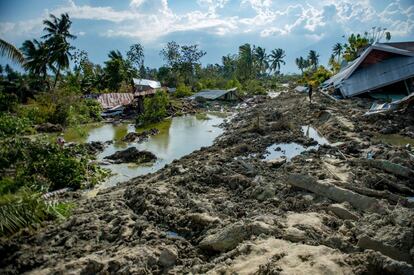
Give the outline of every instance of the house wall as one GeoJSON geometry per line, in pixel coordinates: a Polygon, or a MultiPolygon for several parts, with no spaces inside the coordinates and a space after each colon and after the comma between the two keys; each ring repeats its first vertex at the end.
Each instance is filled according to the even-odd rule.
{"type": "Polygon", "coordinates": [[[366,68],[361,68],[354,72],[350,78],[343,81],[339,88],[344,97],[352,97],[367,92],[407,79],[414,76],[414,57],[399,56],[391,59],[389,59],[366,68]]]}

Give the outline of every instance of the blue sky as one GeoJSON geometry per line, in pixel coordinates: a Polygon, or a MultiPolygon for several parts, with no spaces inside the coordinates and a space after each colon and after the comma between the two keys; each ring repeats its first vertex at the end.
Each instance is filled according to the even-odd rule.
{"type": "Polygon", "coordinates": [[[202,64],[219,63],[223,55],[236,53],[239,45],[249,43],[264,47],[269,51],[275,48],[282,48],[287,52],[286,65],[282,68],[282,72],[298,72],[293,60],[300,55],[304,56],[312,48],[321,54],[321,63],[326,63],[333,44],[346,41],[342,36],[355,32],[370,31],[373,26],[386,27],[392,34],[392,41],[414,41],[414,2],[410,0],[310,0],[306,1],[290,0],[170,0],[48,0],[25,1],[20,0],[0,0],[0,37],[19,46],[27,39],[38,38],[42,35],[42,20],[47,18],[49,13],[57,14],[68,12],[73,22],[72,31],[78,38],[72,43],[75,47],[87,51],[91,60],[96,63],[104,63],[110,50],[117,49],[125,53],[131,44],[140,43],[144,46],[145,64],[151,67],[159,67],[164,63],[159,54],[160,49],[169,41],[173,40],[181,44],[197,44],[208,53],[202,60],[202,64]]]}

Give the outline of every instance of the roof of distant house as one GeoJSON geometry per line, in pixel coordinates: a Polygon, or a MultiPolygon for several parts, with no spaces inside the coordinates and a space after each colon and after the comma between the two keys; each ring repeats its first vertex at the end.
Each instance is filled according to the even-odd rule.
{"type": "Polygon", "coordinates": [[[161,88],[161,86],[160,82],[152,80],[144,79],[137,79],[135,78],[133,79],[134,85],[139,86],[147,86],[152,88],[153,89],[157,89],[161,88]]]}
{"type": "Polygon", "coordinates": [[[200,97],[211,100],[217,99],[226,94],[230,92],[233,92],[237,90],[237,88],[231,88],[233,89],[223,90],[202,90],[199,92],[189,97],[192,99],[196,99],[194,98],[200,97]]]}
{"type": "Polygon", "coordinates": [[[107,94],[103,94],[99,95],[97,99],[104,109],[111,109],[120,106],[122,106],[130,104],[134,99],[134,94],[130,93],[105,93],[107,94]]]}

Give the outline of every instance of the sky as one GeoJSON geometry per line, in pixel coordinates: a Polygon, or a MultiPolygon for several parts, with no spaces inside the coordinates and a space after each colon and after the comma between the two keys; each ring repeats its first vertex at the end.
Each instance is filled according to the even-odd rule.
{"type": "MultiPolygon", "coordinates": [[[[294,61],[296,57],[305,56],[309,50],[316,50],[320,55],[321,64],[326,64],[334,44],[338,42],[345,43],[345,37],[351,33],[371,31],[372,27],[386,27],[392,34],[392,41],[414,41],[414,0],[309,0],[305,1],[293,0],[118,0],[11,0],[0,0],[0,37],[20,47],[23,41],[41,37],[43,28],[42,21],[48,17],[50,13],[57,15],[67,12],[73,22],[71,30],[78,38],[71,43],[78,49],[87,51],[91,62],[102,64],[106,60],[109,51],[116,49],[125,54],[131,44],[140,43],[144,46],[145,66],[158,67],[165,64],[158,52],[169,42],[173,40],[180,44],[196,44],[208,53],[201,60],[203,65],[221,63],[221,57],[228,54],[235,54],[241,44],[248,43],[266,48],[267,53],[276,48],[283,48],[286,52],[286,65],[282,67],[282,72],[287,73],[299,72],[294,61]]],[[[1,64],[6,63],[3,57],[1,64]]]]}

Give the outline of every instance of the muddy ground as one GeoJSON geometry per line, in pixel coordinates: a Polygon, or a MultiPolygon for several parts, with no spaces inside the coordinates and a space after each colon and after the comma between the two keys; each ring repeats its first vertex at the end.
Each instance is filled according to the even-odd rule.
{"type": "Polygon", "coordinates": [[[414,159],[412,148],[391,146],[372,141],[372,137],[382,129],[390,125],[403,133],[411,131],[412,113],[396,115],[386,120],[381,117],[362,117],[368,105],[359,99],[334,102],[320,95],[315,96],[315,102],[311,106],[304,95],[288,92],[276,98],[260,97],[250,102],[251,107],[243,110],[231,121],[225,124],[226,131],[210,148],[203,148],[169,165],[156,173],[141,177],[100,192],[93,198],[80,198],[72,216],[62,224],[51,223],[35,232],[25,230],[7,241],[3,240],[0,249],[0,274],[12,274],[26,272],[36,274],[265,274],[414,274],[414,203],[406,198],[414,196],[414,159]],[[273,144],[290,142],[312,148],[286,162],[279,159],[267,161],[263,159],[267,147],[273,144]],[[316,141],[305,136],[301,127],[306,125],[312,125],[329,140],[329,145],[317,146],[316,141]]]}

